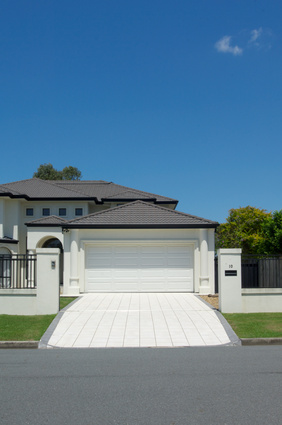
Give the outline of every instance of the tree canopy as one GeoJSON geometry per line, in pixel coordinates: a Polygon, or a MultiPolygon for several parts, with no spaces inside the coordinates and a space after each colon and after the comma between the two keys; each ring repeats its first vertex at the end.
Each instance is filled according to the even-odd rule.
{"type": "Polygon", "coordinates": [[[278,254],[282,253],[282,209],[280,212],[268,213],[263,209],[247,206],[247,207],[236,209],[230,209],[226,223],[220,224],[216,233],[216,249],[221,248],[242,248],[242,254],[266,254],[278,254]]]}
{"type": "Polygon", "coordinates": [[[61,171],[55,169],[52,164],[48,163],[46,164],[41,164],[33,175],[33,177],[39,178],[45,180],[79,180],[81,177],[81,172],[78,168],[71,166],[66,167],[61,171]]]}
{"type": "Polygon", "coordinates": [[[264,251],[270,254],[282,254],[282,210],[278,211],[273,211],[272,218],[265,223],[264,228],[265,242],[264,247],[264,251]]]}

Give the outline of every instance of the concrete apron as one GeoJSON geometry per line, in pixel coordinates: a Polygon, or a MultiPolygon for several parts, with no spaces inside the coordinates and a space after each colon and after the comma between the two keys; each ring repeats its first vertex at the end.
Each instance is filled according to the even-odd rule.
{"type": "Polygon", "coordinates": [[[240,341],[222,315],[215,309],[206,303],[195,294],[187,293],[89,293],[83,295],[60,312],[40,341],[39,348],[59,348],[63,347],[74,348],[151,347],[178,347],[232,345],[240,345],[240,341]]]}

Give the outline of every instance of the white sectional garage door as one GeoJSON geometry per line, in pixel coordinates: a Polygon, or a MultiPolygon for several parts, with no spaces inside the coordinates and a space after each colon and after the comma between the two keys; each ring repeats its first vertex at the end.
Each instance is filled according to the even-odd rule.
{"type": "Polygon", "coordinates": [[[116,292],[193,292],[193,245],[169,244],[165,245],[161,244],[99,244],[86,246],[86,253],[85,292],[101,292],[105,291],[116,292]]]}

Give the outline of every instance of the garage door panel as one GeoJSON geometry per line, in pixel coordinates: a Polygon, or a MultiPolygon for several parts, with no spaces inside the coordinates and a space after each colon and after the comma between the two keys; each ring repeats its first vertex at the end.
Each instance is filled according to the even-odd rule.
{"type": "Polygon", "coordinates": [[[160,257],[149,257],[147,258],[140,258],[140,267],[143,268],[156,268],[160,267],[162,268],[166,266],[166,262],[164,258],[160,257]]]}
{"type": "Polygon", "coordinates": [[[175,279],[178,278],[191,279],[193,274],[192,271],[193,270],[181,269],[166,269],[166,276],[169,278],[175,279]]]}
{"type": "Polygon", "coordinates": [[[136,254],[139,250],[139,246],[137,245],[130,245],[116,244],[118,245],[113,245],[113,248],[115,252],[128,253],[135,252],[136,254]]]}
{"type": "Polygon", "coordinates": [[[121,269],[132,268],[137,268],[139,263],[138,260],[138,258],[134,257],[116,257],[115,259],[114,257],[111,266],[113,268],[121,269]]]}
{"type": "Polygon", "coordinates": [[[172,292],[180,291],[185,292],[193,291],[193,251],[192,246],[177,245],[143,244],[135,244],[122,245],[115,244],[107,246],[88,246],[86,249],[86,275],[85,291],[111,291],[144,292],[163,292],[167,291],[172,292]]]}
{"type": "Polygon", "coordinates": [[[155,278],[164,279],[166,276],[165,270],[163,269],[156,268],[153,268],[149,269],[141,269],[140,272],[140,278],[143,279],[149,280],[155,278]]]}
{"type": "Polygon", "coordinates": [[[137,270],[128,268],[129,269],[118,269],[113,272],[113,278],[117,280],[120,279],[120,280],[125,279],[133,279],[137,280],[138,278],[138,276],[136,276],[136,271],[137,270]]]}

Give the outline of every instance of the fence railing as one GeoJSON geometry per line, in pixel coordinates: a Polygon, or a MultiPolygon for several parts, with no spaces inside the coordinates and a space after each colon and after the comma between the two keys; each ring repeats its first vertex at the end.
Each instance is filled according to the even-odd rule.
{"type": "Polygon", "coordinates": [[[242,256],[241,260],[242,272],[242,288],[282,288],[282,256],[261,257],[247,256],[242,256]]]}
{"type": "MultiPolygon", "coordinates": [[[[241,260],[242,288],[282,288],[282,256],[261,257],[249,256],[244,255],[241,260]]],[[[218,259],[219,258],[215,257],[214,268],[215,266],[215,293],[218,293],[218,259]]]]}
{"type": "Polygon", "coordinates": [[[218,258],[217,255],[214,259],[214,269],[215,285],[215,293],[218,294],[218,258]]]}
{"type": "Polygon", "coordinates": [[[0,289],[36,289],[36,254],[26,254],[28,255],[20,254],[0,254],[0,289]]]}

